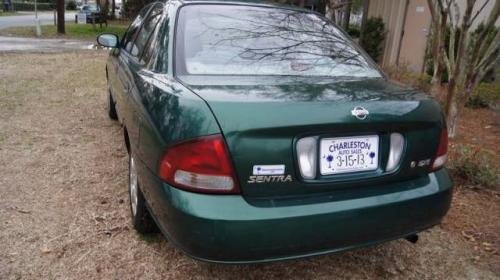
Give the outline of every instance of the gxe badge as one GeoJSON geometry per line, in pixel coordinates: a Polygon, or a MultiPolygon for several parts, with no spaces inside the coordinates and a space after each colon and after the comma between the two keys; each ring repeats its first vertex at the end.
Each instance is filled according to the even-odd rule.
{"type": "Polygon", "coordinates": [[[360,106],[356,107],[351,111],[351,113],[352,115],[361,120],[364,120],[369,115],[369,111],[362,107],[358,107],[360,106]]]}

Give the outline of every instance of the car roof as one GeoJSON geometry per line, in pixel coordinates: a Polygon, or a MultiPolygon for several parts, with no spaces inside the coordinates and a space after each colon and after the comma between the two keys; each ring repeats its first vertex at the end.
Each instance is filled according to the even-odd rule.
{"type": "Polygon", "coordinates": [[[273,7],[280,8],[297,10],[309,12],[314,12],[297,6],[293,6],[288,4],[281,4],[277,2],[273,2],[268,0],[245,0],[247,1],[241,0],[176,0],[183,4],[201,3],[210,4],[232,4],[239,5],[254,6],[273,7]]]}
{"type": "Polygon", "coordinates": [[[268,4],[272,5],[277,3],[269,1],[261,0],[251,0],[247,1],[241,0],[178,0],[184,3],[190,3],[194,2],[203,3],[229,3],[248,4],[268,4]]]}

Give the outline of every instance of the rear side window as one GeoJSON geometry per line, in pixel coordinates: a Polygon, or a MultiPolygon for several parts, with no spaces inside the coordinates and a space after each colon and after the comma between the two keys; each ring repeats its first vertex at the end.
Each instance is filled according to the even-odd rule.
{"type": "Polygon", "coordinates": [[[138,53],[138,49],[134,47],[134,43],[133,45],[134,40],[138,33],[147,14],[151,7],[151,5],[148,5],[142,9],[134,20],[129,27],[123,38],[122,43],[122,44],[125,48],[125,50],[133,55],[137,55],[138,53]]]}
{"type": "Polygon", "coordinates": [[[144,49],[149,42],[150,38],[154,31],[157,25],[161,18],[163,11],[164,7],[164,3],[156,3],[152,8],[144,22],[141,29],[138,34],[135,40],[134,44],[138,51],[136,55],[134,54],[132,55],[138,56],[142,53],[144,49]]]}

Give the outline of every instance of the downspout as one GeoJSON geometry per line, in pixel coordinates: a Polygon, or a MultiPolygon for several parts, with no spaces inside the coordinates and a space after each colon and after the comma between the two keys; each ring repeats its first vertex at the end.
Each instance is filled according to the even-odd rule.
{"type": "Polygon", "coordinates": [[[398,46],[396,61],[396,65],[399,66],[399,62],[402,45],[404,34],[405,29],[406,25],[406,20],[408,11],[409,3],[410,0],[405,0],[405,6],[403,20],[402,29],[400,35],[398,46]]]}
{"type": "Polygon", "coordinates": [[[368,18],[369,8],[369,0],[363,0],[363,13],[361,25],[361,30],[360,35],[359,42],[362,42],[363,40],[364,35],[366,26],[366,22],[368,18]]]}

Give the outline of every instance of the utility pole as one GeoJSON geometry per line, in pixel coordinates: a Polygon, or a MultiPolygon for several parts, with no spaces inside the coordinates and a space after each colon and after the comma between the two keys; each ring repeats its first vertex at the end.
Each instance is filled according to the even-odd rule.
{"type": "Polygon", "coordinates": [[[65,0],[57,0],[56,4],[57,8],[57,33],[60,34],[65,34],[65,0]]]}
{"type": "Polygon", "coordinates": [[[35,32],[37,37],[40,37],[41,35],[41,28],[40,21],[38,17],[37,4],[37,0],[35,0],[34,6],[35,12],[35,32]]]}

